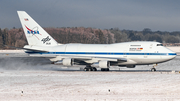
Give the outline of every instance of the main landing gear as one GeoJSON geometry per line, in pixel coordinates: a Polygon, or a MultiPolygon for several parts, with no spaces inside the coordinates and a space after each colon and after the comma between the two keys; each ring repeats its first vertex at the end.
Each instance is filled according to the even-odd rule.
{"type": "Polygon", "coordinates": [[[84,71],[96,71],[98,70],[94,67],[92,67],[88,65],[88,67],[87,65],[84,69],[84,71]]]}
{"type": "MultiPolygon", "coordinates": [[[[84,69],[84,71],[96,71],[98,70],[94,67],[89,66],[91,65],[87,65],[84,69]]],[[[101,71],[109,71],[109,68],[101,68],[101,71]]]]}
{"type": "Polygon", "coordinates": [[[101,71],[109,71],[109,68],[101,68],[101,71]]]}
{"type": "Polygon", "coordinates": [[[151,68],[151,71],[154,72],[156,71],[156,68],[157,64],[153,64],[153,68],[151,68]]]}

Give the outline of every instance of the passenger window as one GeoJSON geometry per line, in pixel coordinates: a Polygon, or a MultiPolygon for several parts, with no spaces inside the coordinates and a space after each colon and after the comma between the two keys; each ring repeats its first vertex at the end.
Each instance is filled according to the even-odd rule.
{"type": "Polygon", "coordinates": [[[157,46],[164,46],[161,44],[157,44],[157,46]]]}

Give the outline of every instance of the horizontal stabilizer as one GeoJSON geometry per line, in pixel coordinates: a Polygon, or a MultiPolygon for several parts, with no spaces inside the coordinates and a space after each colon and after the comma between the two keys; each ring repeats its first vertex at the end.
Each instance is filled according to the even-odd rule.
{"type": "Polygon", "coordinates": [[[32,52],[49,52],[47,51],[41,50],[31,49],[27,48],[23,48],[11,46],[3,45],[5,46],[17,49],[21,49],[26,50],[32,52]]]}

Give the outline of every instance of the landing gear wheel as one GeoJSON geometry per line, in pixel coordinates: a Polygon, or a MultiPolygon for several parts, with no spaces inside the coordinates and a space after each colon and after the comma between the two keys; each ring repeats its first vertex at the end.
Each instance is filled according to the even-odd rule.
{"type": "Polygon", "coordinates": [[[101,68],[101,71],[109,71],[109,68],[101,68]]]}
{"type": "Polygon", "coordinates": [[[84,68],[84,71],[88,71],[88,69],[86,68],[84,68]]]}
{"type": "Polygon", "coordinates": [[[94,67],[93,67],[87,66],[89,67],[85,67],[84,70],[85,71],[96,71],[98,70],[94,67]]]}
{"type": "Polygon", "coordinates": [[[154,72],[156,71],[156,68],[152,68],[151,71],[154,72]]]}
{"type": "Polygon", "coordinates": [[[92,71],[92,68],[89,68],[88,71],[92,71]]]}
{"type": "Polygon", "coordinates": [[[96,71],[98,70],[94,67],[92,67],[92,71],[96,71]]]}
{"type": "Polygon", "coordinates": [[[153,64],[153,68],[151,68],[151,71],[154,72],[156,71],[156,66],[159,64],[153,64]]]}

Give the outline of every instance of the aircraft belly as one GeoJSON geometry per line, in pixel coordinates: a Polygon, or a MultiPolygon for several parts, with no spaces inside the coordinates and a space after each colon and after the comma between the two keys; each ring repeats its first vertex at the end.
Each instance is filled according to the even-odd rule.
{"type": "Polygon", "coordinates": [[[92,59],[86,60],[85,61],[85,62],[90,63],[98,62],[99,60],[103,60],[116,61],[118,62],[118,65],[133,64],[150,64],[163,62],[169,60],[170,60],[170,56],[152,56],[144,57],[144,55],[137,55],[139,56],[135,55],[137,56],[132,55],[132,56],[130,55],[126,57],[127,61],[128,62],[122,61],[117,61],[117,59],[114,58],[124,58],[122,55],[103,55],[89,54],[90,55],[86,54],[77,54],[73,56],[71,54],[67,54],[63,56],[71,56],[71,58],[78,57],[88,57],[92,59]],[[113,57],[114,59],[109,59],[113,57]]]}
{"type": "MultiPolygon", "coordinates": [[[[172,59],[172,56],[149,56],[146,58],[143,56],[139,56],[137,57],[138,56],[134,57],[128,58],[128,60],[132,60],[136,63],[135,64],[139,65],[143,65],[144,63],[144,65],[148,64],[152,64],[164,62],[172,59]]],[[[133,64],[133,62],[127,62],[123,63],[119,63],[119,65],[124,64],[133,64]]]]}

